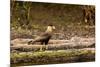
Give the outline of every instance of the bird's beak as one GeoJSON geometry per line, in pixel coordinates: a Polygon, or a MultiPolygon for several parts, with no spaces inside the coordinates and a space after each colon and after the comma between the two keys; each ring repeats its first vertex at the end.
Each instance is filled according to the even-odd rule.
{"type": "Polygon", "coordinates": [[[56,29],[55,26],[51,27],[55,30],[56,29]]]}

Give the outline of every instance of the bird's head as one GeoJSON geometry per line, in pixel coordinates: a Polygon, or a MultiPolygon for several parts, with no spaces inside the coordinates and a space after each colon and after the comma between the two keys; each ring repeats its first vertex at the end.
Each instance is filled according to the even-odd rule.
{"type": "Polygon", "coordinates": [[[51,25],[48,25],[46,32],[54,32],[52,31],[56,29],[55,26],[51,25]]]}

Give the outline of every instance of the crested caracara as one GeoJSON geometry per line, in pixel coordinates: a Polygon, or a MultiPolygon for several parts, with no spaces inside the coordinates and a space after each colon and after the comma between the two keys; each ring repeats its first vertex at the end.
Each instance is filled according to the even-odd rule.
{"type": "Polygon", "coordinates": [[[28,45],[33,44],[36,42],[41,42],[39,43],[43,44],[47,45],[51,37],[52,37],[53,31],[55,28],[55,26],[51,25],[50,24],[47,28],[47,30],[39,36],[38,36],[33,40],[28,42],[28,45]]]}

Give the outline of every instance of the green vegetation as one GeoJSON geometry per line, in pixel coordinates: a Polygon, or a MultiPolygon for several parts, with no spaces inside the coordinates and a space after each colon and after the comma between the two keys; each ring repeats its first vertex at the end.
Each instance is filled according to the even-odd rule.
{"type": "Polygon", "coordinates": [[[24,62],[27,66],[29,62],[30,63],[34,65],[39,64],[45,64],[58,63],[62,63],[77,62],[83,62],[90,61],[94,61],[95,52],[90,50],[84,50],[72,49],[70,50],[65,50],[51,51],[46,51],[38,52],[40,51],[36,52],[28,52],[14,53],[11,54],[11,63],[14,63],[11,65],[14,65],[15,63],[15,65],[19,63],[20,66],[21,63],[21,61],[23,66],[24,62]]]}
{"type": "Polygon", "coordinates": [[[11,7],[12,5],[11,14],[11,19],[12,17],[11,22],[12,24],[11,25],[12,27],[16,27],[16,28],[20,27],[25,29],[26,28],[32,29],[37,28],[36,26],[38,25],[38,27],[41,26],[46,25],[47,27],[48,23],[53,23],[55,25],[59,25],[57,26],[62,25],[67,25],[75,23],[79,22],[77,23],[80,23],[81,22],[83,17],[82,14],[83,14],[82,11],[81,5],[71,5],[61,4],[63,5],[48,3],[46,3],[42,4],[44,3],[40,3],[34,2],[36,3],[32,2],[34,3],[30,2],[26,2],[17,1],[13,2],[12,1],[11,7]]]}
{"type": "MultiPolygon", "coordinates": [[[[46,30],[47,25],[52,24],[56,26],[56,31],[55,31],[56,33],[63,32],[62,35],[64,35],[63,38],[64,39],[65,39],[64,37],[69,38],[75,35],[82,36],[92,36],[93,38],[94,34],[94,27],[89,27],[90,26],[89,24],[84,22],[84,19],[83,8],[85,5],[84,6],[82,5],[65,4],[49,3],[34,2],[30,2],[16,1],[11,1],[11,39],[20,38],[33,38],[32,34],[33,35],[38,34],[46,30]],[[87,27],[85,27],[86,25],[87,27]],[[72,33],[73,31],[73,35],[72,33]]],[[[58,37],[57,38],[57,39],[61,39],[58,37]]],[[[91,22],[90,24],[92,24],[91,22]]],[[[54,36],[56,37],[56,35],[54,36]]],[[[56,39],[55,37],[54,39],[56,39]]],[[[57,37],[58,35],[59,36],[58,34],[57,37]]]]}

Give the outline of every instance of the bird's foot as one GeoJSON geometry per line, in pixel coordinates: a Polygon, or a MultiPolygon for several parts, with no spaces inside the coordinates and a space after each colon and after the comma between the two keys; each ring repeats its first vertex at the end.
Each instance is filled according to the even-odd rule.
{"type": "Polygon", "coordinates": [[[41,47],[40,49],[40,52],[44,51],[41,47]]]}
{"type": "Polygon", "coordinates": [[[46,50],[48,50],[48,46],[47,45],[45,46],[46,50]]]}
{"type": "Polygon", "coordinates": [[[45,51],[43,44],[42,46],[41,44],[40,51],[45,51]]]}

